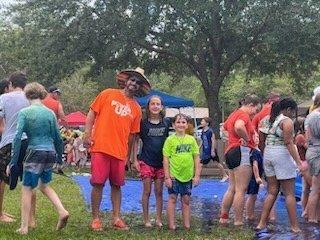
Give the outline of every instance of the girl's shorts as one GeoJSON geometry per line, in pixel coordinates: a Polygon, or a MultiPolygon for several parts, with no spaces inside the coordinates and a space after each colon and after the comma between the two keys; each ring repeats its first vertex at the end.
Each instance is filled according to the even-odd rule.
{"type": "Polygon", "coordinates": [[[147,179],[145,178],[155,179],[153,180],[160,179],[164,179],[164,169],[162,168],[156,168],[149,165],[142,161],[139,161],[140,169],[140,173],[142,180],[147,179]]]}
{"type": "Polygon", "coordinates": [[[296,178],[297,174],[297,167],[286,146],[282,145],[268,145],[265,147],[264,154],[264,168],[265,174],[268,178],[269,177],[275,176],[277,180],[286,180],[294,178],[296,178]]]}
{"type": "Polygon", "coordinates": [[[232,170],[240,166],[244,165],[251,166],[250,159],[250,154],[251,150],[249,147],[239,146],[229,150],[225,155],[226,162],[227,166],[230,170],[232,170]]]}
{"type": "Polygon", "coordinates": [[[311,147],[311,145],[307,150],[306,155],[306,159],[309,165],[309,171],[311,176],[318,176],[320,173],[320,146],[315,147],[311,147]]]}
{"type": "Polygon", "coordinates": [[[176,179],[172,180],[172,188],[168,188],[168,194],[180,195],[182,196],[186,195],[190,196],[191,195],[192,185],[192,180],[191,180],[187,182],[181,182],[176,179]]]}

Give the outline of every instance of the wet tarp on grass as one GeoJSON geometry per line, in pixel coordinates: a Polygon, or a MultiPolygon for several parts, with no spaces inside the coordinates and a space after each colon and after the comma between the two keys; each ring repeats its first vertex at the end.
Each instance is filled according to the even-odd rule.
{"type": "MultiPolygon", "coordinates": [[[[201,184],[199,186],[192,188],[192,199],[196,204],[196,208],[198,208],[204,203],[210,203],[215,202],[220,204],[222,199],[223,195],[227,189],[228,183],[221,183],[216,180],[201,180],[201,184]]],[[[131,180],[126,180],[125,184],[122,188],[122,197],[121,212],[142,212],[141,199],[142,192],[143,188],[142,185],[142,181],[130,179],[131,180]]],[[[89,177],[85,176],[74,176],[73,178],[75,181],[81,188],[84,199],[89,208],[91,200],[91,186],[89,181],[89,177]]],[[[110,199],[110,187],[107,181],[104,189],[101,207],[101,211],[110,211],[112,207],[110,199]]],[[[151,193],[149,204],[150,212],[155,212],[155,197],[152,190],[152,195],[151,193]]],[[[164,187],[163,196],[164,202],[167,202],[168,196],[167,189],[168,188],[164,187]]],[[[204,210],[207,208],[206,206],[204,210]]]]}
{"type": "MultiPolygon", "coordinates": [[[[209,179],[202,179],[198,187],[193,188],[191,206],[192,215],[204,220],[204,223],[208,223],[207,226],[213,220],[217,220],[223,196],[228,187],[228,183],[221,183],[217,180],[209,179]]],[[[276,205],[277,219],[270,234],[260,239],[320,239],[320,232],[317,227],[311,226],[304,223],[302,218],[299,218],[300,225],[303,231],[297,236],[290,233],[288,218],[284,197],[279,195],[276,205]]],[[[123,213],[128,212],[141,213],[142,211],[141,203],[142,183],[140,180],[126,180],[126,184],[122,188],[122,199],[121,210],[123,213]]],[[[74,176],[73,179],[80,187],[88,209],[90,211],[91,193],[91,187],[88,176],[74,176]]],[[[101,211],[111,211],[110,191],[110,187],[107,182],[105,189],[104,187],[102,202],[100,207],[101,211]]],[[[258,219],[260,217],[263,201],[266,194],[266,189],[263,188],[259,193],[256,205],[256,213],[258,219]]],[[[155,212],[155,198],[152,191],[149,204],[150,212],[155,212]]],[[[164,187],[163,197],[164,201],[164,209],[165,209],[168,197],[167,188],[164,187]]],[[[297,203],[297,215],[300,216],[302,211],[301,206],[297,203]]],[[[251,227],[257,226],[255,222],[251,227]]],[[[178,210],[180,207],[179,200],[178,202],[178,210]]]]}
{"type": "MultiPolygon", "coordinates": [[[[217,180],[211,179],[202,179],[199,186],[192,188],[192,206],[195,206],[195,211],[201,213],[200,216],[205,212],[210,211],[210,204],[220,204],[222,200],[223,196],[226,191],[228,186],[228,182],[222,183],[217,180]]],[[[125,186],[122,187],[122,197],[121,212],[142,212],[141,200],[142,190],[142,181],[138,180],[133,180],[129,179],[131,180],[126,180],[125,186]]],[[[91,199],[91,187],[88,176],[74,176],[73,178],[75,181],[81,188],[84,199],[89,209],[91,199]]],[[[108,183],[106,183],[106,187],[104,189],[102,202],[101,207],[101,211],[111,211],[110,191],[110,187],[108,183]]],[[[285,202],[282,196],[277,200],[277,212],[286,212],[285,202]]],[[[155,198],[153,192],[151,193],[149,205],[151,212],[155,212],[155,198]]],[[[257,202],[257,206],[261,200],[263,200],[267,190],[263,189],[259,193],[257,202]]],[[[167,188],[164,186],[163,197],[165,203],[168,198],[167,188]]],[[[298,205],[298,211],[302,212],[301,211],[301,207],[302,206],[298,205]]]]}

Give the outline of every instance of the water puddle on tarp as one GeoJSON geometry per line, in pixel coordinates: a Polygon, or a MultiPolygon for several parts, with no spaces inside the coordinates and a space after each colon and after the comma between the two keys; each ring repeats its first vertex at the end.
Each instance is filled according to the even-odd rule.
{"type": "MultiPolygon", "coordinates": [[[[302,232],[298,234],[295,234],[290,231],[290,227],[284,199],[281,195],[277,201],[277,220],[272,224],[268,226],[268,231],[256,235],[253,239],[266,240],[266,239],[273,240],[284,240],[295,239],[300,240],[304,239],[311,240],[320,240],[320,225],[313,225],[307,224],[300,216],[299,219],[300,227],[302,232]]],[[[192,214],[196,215],[201,219],[203,219],[204,223],[202,227],[204,231],[211,231],[210,225],[219,218],[220,202],[221,199],[216,198],[210,199],[202,199],[197,197],[193,197],[192,202],[192,214]]],[[[246,223],[246,227],[253,229],[257,226],[258,220],[261,214],[263,202],[263,199],[260,195],[256,205],[256,218],[257,220],[253,223],[246,223]]],[[[301,208],[298,204],[297,210],[297,214],[301,215],[301,208]]],[[[233,218],[233,214],[231,211],[230,215],[231,219],[233,218]]],[[[232,221],[228,226],[232,227],[232,221]]]]}
{"type": "MultiPolygon", "coordinates": [[[[204,231],[212,231],[211,228],[212,223],[216,223],[218,221],[221,202],[224,194],[228,187],[228,183],[220,183],[219,181],[210,179],[203,179],[198,187],[193,188],[191,206],[192,215],[203,220],[202,229],[204,231]]],[[[271,225],[268,233],[258,234],[255,239],[263,240],[267,239],[274,240],[300,239],[315,240],[320,240],[320,225],[314,225],[306,224],[303,219],[299,217],[300,227],[303,231],[298,234],[291,233],[290,230],[284,198],[280,195],[276,203],[277,207],[277,219],[275,223],[271,225]]],[[[122,198],[121,211],[124,213],[136,213],[140,214],[142,211],[141,205],[142,183],[140,180],[126,180],[126,184],[122,188],[122,198]]],[[[85,201],[89,210],[91,199],[91,187],[88,176],[74,176],[73,179],[80,187],[85,201]]],[[[110,187],[108,183],[104,189],[100,211],[111,211],[110,192],[110,187]]],[[[256,205],[256,219],[259,219],[261,212],[264,198],[266,194],[265,190],[259,191],[259,193],[256,205]]],[[[154,194],[151,194],[149,204],[150,212],[155,212],[155,201],[154,194]]],[[[164,202],[164,209],[166,208],[168,196],[167,190],[165,187],[163,196],[164,202]]],[[[257,222],[245,225],[248,227],[253,229],[257,224],[257,222]]],[[[301,207],[298,203],[297,208],[297,215],[301,216],[301,207]]],[[[181,207],[179,199],[177,206],[178,212],[181,207]]],[[[234,217],[232,211],[230,214],[231,219],[234,217]]],[[[232,227],[232,223],[230,223],[229,227],[232,227]]]]}

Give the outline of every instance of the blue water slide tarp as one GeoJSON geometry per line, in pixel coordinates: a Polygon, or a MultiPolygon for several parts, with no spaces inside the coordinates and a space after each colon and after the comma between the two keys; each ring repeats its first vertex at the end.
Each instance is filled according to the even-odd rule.
{"type": "MultiPolygon", "coordinates": [[[[213,205],[213,202],[217,203],[220,205],[224,194],[227,190],[228,186],[227,182],[222,183],[217,180],[209,179],[202,179],[199,186],[192,188],[192,205],[196,215],[200,216],[211,209],[210,205],[213,205]]],[[[143,187],[141,180],[131,180],[127,179],[125,184],[122,188],[122,199],[121,210],[124,212],[142,212],[141,199],[143,187]]],[[[79,185],[88,209],[90,208],[91,196],[91,191],[90,178],[86,176],[74,176],[73,180],[79,185]]],[[[103,193],[102,202],[100,208],[101,211],[110,211],[112,207],[110,199],[111,190],[109,184],[106,184],[103,193]]],[[[279,196],[277,203],[277,213],[286,212],[285,201],[283,196],[279,196]]],[[[149,204],[150,212],[155,212],[156,204],[154,194],[151,194],[149,204]]],[[[258,198],[260,202],[260,210],[262,207],[262,202],[266,195],[266,189],[264,188],[258,193],[258,198]]],[[[163,200],[165,204],[168,199],[167,187],[164,187],[163,196],[163,200]]],[[[301,206],[297,204],[298,212],[301,215],[301,206]]],[[[301,196],[296,195],[297,199],[301,196]]],[[[301,189],[299,192],[301,195],[301,189]]]]}
{"type": "Polygon", "coordinates": [[[149,98],[153,95],[156,95],[161,97],[164,103],[164,106],[167,107],[175,108],[186,107],[190,107],[194,106],[194,102],[192,100],[184,98],[171,95],[168,94],[157,90],[151,90],[149,94],[143,97],[137,98],[137,100],[140,105],[140,106],[145,107],[149,98]]]}
{"type": "MultiPolygon", "coordinates": [[[[191,198],[191,208],[192,216],[196,216],[203,220],[205,223],[219,218],[220,208],[223,196],[229,186],[227,182],[222,183],[217,180],[207,179],[202,179],[199,186],[193,188],[191,198]]],[[[290,230],[290,226],[284,196],[278,196],[276,203],[276,224],[273,225],[273,230],[267,233],[256,235],[259,237],[253,239],[268,239],[272,240],[285,239],[320,239],[320,233],[319,228],[306,225],[304,220],[300,217],[298,217],[302,231],[302,235],[297,236],[296,234],[292,235],[290,230]]],[[[143,188],[142,181],[139,180],[127,179],[125,184],[122,188],[122,198],[121,211],[128,213],[142,213],[142,208],[141,199],[143,188]]],[[[86,203],[88,211],[90,210],[91,192],[90,178],[87,176],[74,176],[73,180],[80,186],[82,194],[86,203]]],[[[104,186],[100,211],[112,211],[112,206],[110,198],[110,187],[108,183],[104,186]]],[[[266,189],[264,186],[259,193],[257,198],[255,212],[258,220],[262,210],[264,200],[266,196],[266,189]]],[[[149,206],[149,211],[155,213],[156,209],[156,204],[153,192],[150,197],[149,206]]],[[[166,208],[168,199],[167,187],[164,187],[163,195],[164,209],[166,208]]],[[[302,208],[300,204],[296,204],[297,216],[302,215],[302,208]]],[[[177,200],[177,213],[181,215],[181,201],[177,200]]],[[[297,178],[295,182],[299,183],[301,179],[297,178]]],[[[302,189],[297,190],[297,184],[296,183],[296,193],[302,189]]]]}

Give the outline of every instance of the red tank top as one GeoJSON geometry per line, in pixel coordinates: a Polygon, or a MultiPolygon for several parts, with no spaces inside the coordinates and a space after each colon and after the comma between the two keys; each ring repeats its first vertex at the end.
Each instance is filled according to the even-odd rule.
{"type": "Polygon", "coordinates": [[[47,96],[42,102],[44,105],[50,109],[55,113],[56,117],[58,117],[59,101],[56,100],[51,97],[52,96],[47,95],[47,96]]]}

